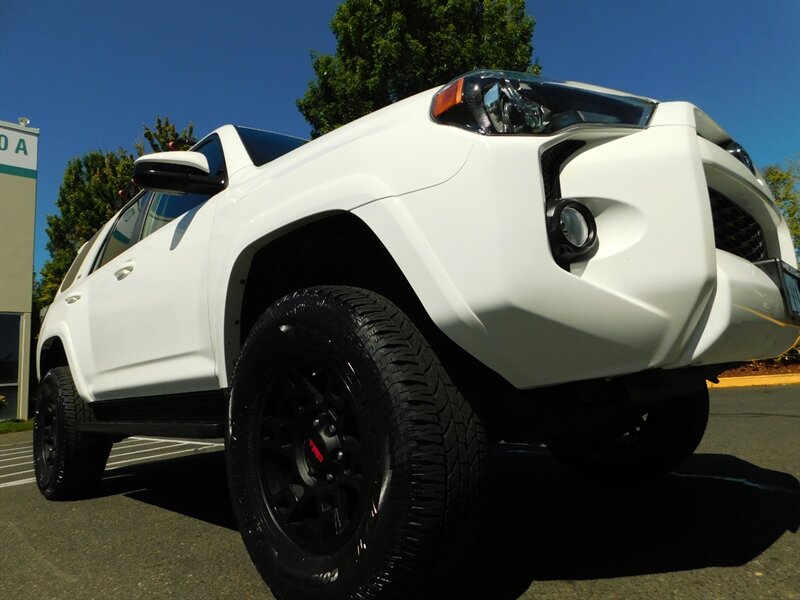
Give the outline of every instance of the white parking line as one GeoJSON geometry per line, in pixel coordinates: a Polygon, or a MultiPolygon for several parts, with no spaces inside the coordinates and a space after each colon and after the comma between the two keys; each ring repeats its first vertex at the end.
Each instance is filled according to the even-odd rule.
{"type": "Polygon", "coordinates": [[[129,448],[160,443],[156,441],[150,440],[141,441],[132,439],[129,441],[119,442],[114,444],[113,447],[115,449],[127,449],[129,448]]]}
{"type": "Polygon", "coordinates": [[[25,466],[31,464],[31,460],[25,460],[25,461],[17,463],[15,463],[7,465],[0,465],[0,469],[6,469],[21,466],[25,466]]]}
{"type": "Polygon", "coordinates": [[[32,450],[33,449],[29,450],[25,453],[18,455],[20,456],[15,456],[8,458],[0,459],[0,463],[3,462],[13,461],[14,460],[18,460],[24,457],[31,456],[32,458],[32,450]]]}
{"type": "Polygon", "coordinates": [[[144,440],[150,440],[170,443],[177,442],[185,444],[193,444],[203,446],[207,446],[224,447],[224,443],[218,442],[203,442],[192,440],[165,439],[152,437],[135,436],[129,439],[144,440]]]}
{"type": "Polygon", "coordinates": [[[12,487],[14,486],[26,484],[30,483],[34,483],[36,480],[34,476],[33,478],[29,478],[11,482],[0,483],[0,488],[12,487]]]}
{"type": "MultiPolygon", "coordinates": [[[[128,437],[124,442],[114,444],[105,470],[113,470],[132,463],[142,464],[152,460],[181,455],[189,456],[193,453],[204,453],[223,448],[225,443],[140,436],[128,437]],[[135,457],[118,460],[121,456],[141,455],[135,457]]],[[[15,446],[0,453],[0,470],[24,467],[29,468],[0,475],[0,480],[29,475],[34,473],[32,444],[27,444],[23,446],[15,446]]],[[[0,488],[4,488],[36,482],[35,477],[25,477],[14,481],[7,481],[0,483],[0,488]]]]}
{"type": "Polygon", "coordinates": [[[175,446],[184,445],[180,443],[175,443],[173,444],[140,450],[135,450],[135,451],[112,454],[112,457],[124,456],[143,453],[161,451],[159,450],[175,447],[175,446]]]}
{"type": "MultiPolygon", "coordinates": [[[[147,459],[151,459],[174,455],[190,452],[198,453],[200,449],[187,448],[185,449],[146,457],[147,459]]],[[[121,464],[139,461],[142,459],[138,458],[136,459],[128,459],[107,464],[107,470],[110,470],[109,467],[112,469],[121,464]]]]}
{"type": "Polygon", "coordinates": [[[19,455],[21,456],[27,453],[32,453],[32,446],[28,446],[28,447],[15,450],[4,453],[0,453],[0,456],[7,457],[11,457],[19,455]]]}
{"type": "Polygon", "coordinates": [[[17,472],[4,475],[0,475],[0,479],[11,477],[18,475],[29,473],[33,473],[35,469],[29,469],[31,470],[19,471],[17,472]]]}

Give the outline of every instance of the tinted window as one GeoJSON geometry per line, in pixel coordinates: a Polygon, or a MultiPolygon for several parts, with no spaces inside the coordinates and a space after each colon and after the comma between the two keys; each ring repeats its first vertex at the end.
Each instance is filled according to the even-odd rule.
{"type": "Polygon", "coordinates": [[[152,194],[146,192],[136,200],[122,213],[108,237],[101,257],[96,268],[103,266],[126,250],[138,241],[138,233],[142,215],[152,194]]]}
{"type": "Polygon", "coordinates": [[[185,213],[206,201],[209,197],[206,195],[192,194],[180,195],[171,195],[160,193],[155,193],[146,215],[141,238],[144,238],[153,233],[179,216],[185,213]]]}
{"type": "Polygon", "coordinates": [[[217,135],[213,135],[206,140],[199,146],[192,150],[200,153],[207,157],[209,167],[209,174],[217,176],[226,176],[226,168],[221,143],[217,135]]]}
{"type": "Polygon", "coordinates": [[[261,166],[305,144],[307,141],[299,138],[268,132],[261,130],[236,126],[237,131],[254,165],[261,166]]]}
{"type": "MultiPolygon", "coordinates": [[[[172,195],[161,193],[154,193],[145,218],[141,237],[144,238],[153,233],[171,221],[207,201],[211,196],[199,194],[172,195]]],[[[226,174],[226,167],[220,141],[217,135],[213,135],[192,150],[203,154],[208,160],[210,174],[224,178],[226,174]]]]}
{"type": "Polygon", "coordinates": [[[0,383],[9,383],[16,384],[18,381],[19,359],[19,352],[20,316],[17,314],[7,314],[0,313],[0,383]]]}

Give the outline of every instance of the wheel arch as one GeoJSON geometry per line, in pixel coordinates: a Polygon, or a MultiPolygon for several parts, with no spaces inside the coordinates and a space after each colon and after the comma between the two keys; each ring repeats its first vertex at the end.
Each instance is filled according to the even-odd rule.
{"type": "Polygon", "coordinates": [[[385,297],[401,308],[427,339],[449,373],[466,395],[477,381],[509,385],[504,380],[457,345],[436,325],[398,263],[377,235],[366,222],[351,212],[336,211],[318,214],[292,224],[257,241],[241,252],[234,263],[228,283],[224,320],[224,345],[225,367],[230,379],[241,348],[250,330],[260,315],[278,299],[294,290],[321,285],[345,285],[367,289],[385,297]]]}
{"type": "Polygon", "coordinates": [[[53,335],[42,342],[41,348],[38,359],[38,374],[40,381],[50,369],[61,366],[69,366],[69,362],[64,343],[59,335],[53,335]]]}
{"type": "Polygon", "coordinates": [[[78,393],[83,398],[89,400],[93,399],[87,383],[80,368],[82,362],[77,359],[71,341],[70,330],[62,323],[47,328],[44,332],[43,338],[38,347],[37,357],[38,377],[40,382],[49,370],[63,366],[70,369],[73,382],[78,393]]]}

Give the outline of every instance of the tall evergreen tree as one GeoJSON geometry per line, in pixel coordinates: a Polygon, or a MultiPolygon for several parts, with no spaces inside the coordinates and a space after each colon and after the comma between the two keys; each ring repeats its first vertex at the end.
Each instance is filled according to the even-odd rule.
{"type": "Polygon", "coordinates": [[[518,71],[539,70],[538,64],[531,65],[533,18],[525,13],[525,0],[345,0],[338,7],[330,26],[338,42],[335,55],[312,54],[313,66],[316,76],[303,97],[297,101],[298,108],[312,127],[311,136],[316,137],[357,118],[420,91],[445,83],[459,74],[477,68],[499,68],[518,71]]]}

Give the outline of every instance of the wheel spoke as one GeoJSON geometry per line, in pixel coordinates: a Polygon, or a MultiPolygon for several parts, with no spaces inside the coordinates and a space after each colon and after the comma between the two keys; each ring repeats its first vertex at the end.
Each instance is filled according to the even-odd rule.
{"type": "Polygon", "coordinates": [[[267,416],[262,419],[262,436],[265,438],[277,438],[286,437],[291,438],[295,430],[296,426],[295,419],[294,419],[267,416]]]}
{"type": "Polygon", "coordinates": [[[332,510],[333,522],[333,527],[335,535],[341,534],[345,527],[345,522],[342,517],[340,508],[335,506],[332,510]]]}
{"type": "Polygon", "coordinates": [[[293,420],[270,417],[262,419],[262,426],[261,447],[262,451],[275,455],[280,456],[289,461],[293,460],[294,452],[293,444],[294,434],[293,420]]]}
{"type": "Polygon", "coordinates": [[[299,484],[291,484],[281,489],[276,495],[271,497],[276,508],[282,524],[289,525],[298,520],[309,505],[310,499],[313,495],[307,488],[299,484]]]}
{"type": "Polygon", "coordinates": [[[353,490],[357,495],[361,495],[364,487],[364,483],[363,476],[359,473],[348,472],[341,475],[338,480],[340,488],[347,488],[353,490]]]}
{"type": "Polygon", "coordinates": [[[280,412],[287,415],[297,416],[304,410],[306,402],[306,394],[304,386],[301,381],[297,378],[294,370],[287,370],[275,379],[276,380],[272,387],[269,395],[272,405],[280,409],[280,412]]]}
{"type": "Polygon", "coordinates": [[[327,404],[326,396],[311,379],[303,374],[298,372],[298,375],[303,386],[306,396],[308,400],[307,404],[317,410],[324,410],[327,404]]]}
{"type": "Polygon", "coordinates": [[[42,430],[42,439],[44,443],[48,445],[52,445],[54,441],[53,429],[52,425],[45,425],[42,430]]]}
{"type": "Polygon", "coordinates": [[[319,529],[320,538],[322,542],[336,534],[335,519],[336,518],[334,506],[320,497],[317,501],[318,517],[317,521],[319,529]]]}
{"type": "Polygon", "coordinates": [[[335,491],[336,503],[334,510],[334,523],[337,536],[343,531],[350,519],[350,498],[348,493],[340,487],[335,491]]]}
{"type": "Polygon", "coordinates": [[[363,453],[361,444],[354,436],[343,436],[342,450],[348,462],[348,464],[362,466],[363,464],[363,453]]]}

